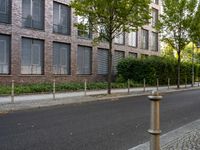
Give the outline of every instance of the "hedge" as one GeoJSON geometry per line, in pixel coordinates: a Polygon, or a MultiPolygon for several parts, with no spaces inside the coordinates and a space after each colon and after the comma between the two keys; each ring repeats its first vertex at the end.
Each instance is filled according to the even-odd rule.
{"type": "MultiPolygon", "coordinates": [[[[152,56],[145,59],[135,59],[130,57],[122,59],[118,64],[117,68],[118,72],[118,77],[122,80],[126,81],[129,79],[137,83],[142,83],[144,78],[146,79],[146,83],[150,85],[154,85],[156,84],[156,80],[158,77],[159,81],[159,85],[167,85],[168,81],[168,78],[170,78],[170,83],[172,84],[176,84],[177,80],[177,60],[173,59],[166,58],[160,57],[152,56]]],[[[187,79],[187,83],[191,83],[192,81],[192,65],[193,64],[189,63],[184,62],[186,63],[181,63],[181,70],[180,74],[181,78],[180,79],[181,84],[184,84],[186,79],[187,79]]],[[[200,75],[200,65],[198,64],[194,64],[195,78],[196,81],[200,75]]]]}

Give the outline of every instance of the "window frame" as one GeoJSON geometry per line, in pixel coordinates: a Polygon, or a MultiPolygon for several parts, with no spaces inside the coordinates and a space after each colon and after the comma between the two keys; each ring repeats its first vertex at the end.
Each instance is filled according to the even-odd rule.
{"type": "Polygon", "coordinates": [[[44,50],[45,52],[44,47],[44,40],[31,38],[26,37],[22,37],[21,40],[21,57],[20,59],[21,63],[20,68],[21,66],[21,75],[44,75],[44,66],[45,61],[44,50]],[[23,60],[23,42],[24,38],[26,40],[30,40],[31,43],[30,47],[31,45],[30,54],[30,64],[28,65],[24,65],[22,64],[23,60]],[[34,62],[33,59],[34,56],[32,55],[33,53],[33,45],[40,45],[39,48],[40,46],[40,51],[39,56],[40,54],[39,60],[39,64],[34,64],[32,63],[34,62]],[[28,67],[32,66],[33,68],[33,66],[37,66],[38,65],[40,67],[41,67],[40,73],[35,73],[32,71],[33,69],[31,68],[31,72],[29,73],[23,73],[22,70],[23,72],[22,67],[24,66],[28,66],[28,67]],[[38,41],[38,42],[42,42],[39,44],[34,43],[38,41]]]}
{"type": "Polygon", "coordinates": [[[53,74],[56,75],[64,75],[68,76],[66,75],[71,75],[71,44],[67,43],[63,43],[54,41],[53,44],[53,56],[52,54],[53,59],[52,66],[53,70],[53,74]],[[67,68],[67,73],[61,73],[62,72],[60,71],[60,73],[57,72],[54,72],[54,65],[55,67],[54,63],[55,57],[54,52],[55,50],[59,50],[59,56],[61,56],[60,51],[62,54],[61,50],[64,49],[64,47],[65,46],[66,46],[65,49],[66,47],[68,49],[68,53],[67,51],[68,56],[67,56],[68,58],[66,59],[68,59],[66,63],[66,65],[63,65],[62,63],[62,59],[60,59],[59,64],[56,64],[56,66],[59,66],[60,69],[61,71],[61,66],[64,66],[67,68]],[[55,49],[55,46],[58,45],[60,46],[59,49],[55,49]]]}
{"type": "Polygon", "coordinates": [[[33,15],[34,8],[33,7],[33,1],[35,0],[30,0],[30,15],[26,16],[26,18],[23,17],[23,10],[24,12],[23,8],[24,10],[23,5],[23,0],[22,1],[22,24],[23,28],[26,28],[31,29],[44,31],[45,29],[45,0],[41,0],[40,3],[41,1],[41,6],[39,6],[43,9],[38,8],[41,10],[40,15],[40,19],[42,20],[38,21],[40,23],[41,27],[42,28],[36,27],[33,25],[34,20],[33,15]],[[28,25],[24,22],[28,21],[30,20],[30,25],[28,25]]]}
{"type": "MultiPolygon", "coordinates": [[[[127,34],[129,35],[128,39],[128,46],[136,48],[138,47],[138,31],[133,31],[127,34]],[[130,35],[131,33],[135,33],[136,34],[135,41],[135,46],[132,44],[131,46],[130,41],[130,35]]],[[[132,40],[131,39],[131,41],[132,41],[132,40]]]]}
{"type": "Polygon", "coordinates": [[[149,30],[143,29],[142,27],[141,32],[141,49],[146,50],[150,49],[149,48],[149,30]],[[144,37],[144,36],[144,32],[148,33],[146,34],[145,35],[147,35],[147,37],[144,37]],[[145,40],[145,41],[144,42],[144,40],[145,40]],[[144,44],[145,44],[145,45],[144,46],[144,44]]]}
{"type": "Polygon", "coordinates": [[[0,18],[0,23],[11,24],[12,10],[12,0],[5,0],[5,11],[0,11],[0,17],[1,19],[0,18]],[[4,16],[1,16],[2,15],[4,16]]]}
{"type": "Polygon", "coordinates": [[[71,30],[71,24],[72,20],[71,22],[72,17],[71,8],[70,6],[56,1],[53,1],[53,32],[54,34],[58,34],[70,36],[72,31],[71,30]],[[66,26],[63,26],[63,24],[61,25],[60,21],[61,23],[62,14],[61,10],[62,6],[65,7],[66,10],[67,8],[68,14],[65,15],[69,15],[65,17],[67,17],[67,22],[66,26]],[[55,5],[58,5],[58,9],[59,23],[57,24],[54,23],[54,16],[55,18],[54,14],[55,16],[54,12],[55,14],[54,9],[55,5]],[[63,30],[63,28],[66,29],[66,33],[60,32],[59,29],[56,30],[58,31],[55,31],[55,28],[60,28],[61,26],[63,30]]]}
{"type": "Polygon", "coordinates": [[[151,43],[151,50],[157,52],[158,52],[159,48],[158,34],[157,32],[152,32],[151,35],[151,40],[152,38],[151,43]],[[156,37],[155,40],[156,43],[153,42],[153,37],[156,37]],[[155,50],[153,46],[155,45],[155,50]],[[155,35],[157,36],[154,36],[155,35]]]}

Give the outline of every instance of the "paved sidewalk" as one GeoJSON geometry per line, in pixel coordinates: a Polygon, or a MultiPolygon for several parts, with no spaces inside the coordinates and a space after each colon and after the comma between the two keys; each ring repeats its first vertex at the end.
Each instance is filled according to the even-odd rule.
{"type": "MultiPolygon", "coordinates": [[[[184,126],[172,131],[168,132],[168,133],[161,136],[161,150],[200,150],[200,119],[198,120],[197,120],[184,126]]],[[[149,150],[149,142],[142,144],[128,150],[149,150]]]]}
{"type": "MultiPolygon", "coordinates": [[[[20,110],[27,109],[44,107],[60,105],[86,102],[102,100],[109,99],[117,99],[121,97],[127,97],[143,95],[150,95],[152,90],[157,90],[157,88],[155,87],[147,87],[145,93],[143,88],[132,88],[130,89],[130,93],[128,95],[128,89],[113,89],[111,95],[107,95],[107,90],[91,91],[87,91],[87,95],[86,97],[84,92],[78,92],[60,93],[56,93],[56,100],[53,100],[53,94],[28,95],[16,96],[15,95],[14,102],[15,103],[11,103],[11,98],[10,96],[4,97],[0,97],[0,113],[3,113],[16,110],[20,110]]],[[[196,83],[195,87],[191,87],[191,85],[187,85],[186,89],[185,86],[181,86],[181,88],[176,90],[176,86],[171,86],[169,90],[168,87],[159,87],[159,92],[161,93],[165,93],[179,91],[195,89],[200,89],[196,83]]]]}

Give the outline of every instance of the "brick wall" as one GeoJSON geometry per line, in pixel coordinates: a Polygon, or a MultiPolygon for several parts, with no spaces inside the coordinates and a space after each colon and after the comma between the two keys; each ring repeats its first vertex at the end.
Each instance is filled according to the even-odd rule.
{"type": "MultiPolygon", "coordinates": [[[[93,81],[105,80],[105,76],[97,75],[97,63],[96,54],[98,48],[108,48],[108,44],[104,43],[101,43],[97,46],[93,46],[92,71],[92,75],[77,75],[76,66],[77,62],[76,57],[77,49],[78,45],[91,46],[92,48],[92,44],[90,40],[82,39],[77,39],[77,31],[72,22],[76,22],[76,16],[71,17],[71,36],[66,36],[62,35],[53,33],[53,0],[45,0],[45,30],[43,31],[31,29],[26,28],[22,27],[22,0],[12,0],[12,21],[11,25],[5,24],[0,23],[0,34],[5,34],[11,36],[11,75],[0,75],[0,84],[6,84],[11,82],[11,80],[15,80],[15,82],[22,83],[48,82],[49,82],[55,79],[59,82],[84,81],[82,80],[87,79],[93,81]],[[21,42],[22,37],[34,38],[44,40],[44,75],[22,75],[20,67],[21,67],[20,59],[21,51],[21,42]],[[69,43],[71,46],[71,75],[53,75],[52,64],[53,41],[58,42],[69,43]]],[[[131,52],[138,53],[139,58],[141,54],[155,55],[159,55],[159,52],[155,52],[148,50],[143,50],[139,49],[140,47],[140,38],[141,34],[139,30],[138,35],[138,48],[135,48],[128,46],[128,36],[126,33],[125,45],[119,45],[115,44],[113,48],[114,50],[118,50],[125,51],[125,55],[128,56],[128,53],[131,52]]],[[[69,4],[70,0],[54,0],[61,3],[69,4]]],[[[149,33],[154,30],[149,26],[144,26],[144,28],[149,30],[149,33]]],[[[153,7],[160,9],[160,7],[156,5],[152,4],[153,7]]]]}

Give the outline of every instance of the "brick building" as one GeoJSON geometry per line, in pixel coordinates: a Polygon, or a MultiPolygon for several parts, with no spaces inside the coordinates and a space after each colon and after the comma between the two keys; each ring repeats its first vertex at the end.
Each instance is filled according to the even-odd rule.
{"type": "MultiPolygon", "coordinates": [[[[13,80],[21,83],[48,82],[54,79],[61,82],[70,81],[78,81],[86,79],[95,81],[103,79],[106,75],[108,71],[107,62],[108,64],[108,44],[103,42],[96,46],[92,46],[92,34],[88,32],[83,32],[78,30],[73,23],[78,21],[78,17],[73,16],[73,11],[68,5],[71,0],[0,0],[0,83],[9,83],[13,80]]],[[[115,41],[113,55],[113,69],[116,73],[116,65],[119,60],[124,57],[131,56],[137,58],[153,55],[159,55],[159,37],[156,31],[153,27],[157,20],[160,8],[158,0],[154,0],[151,5],[152,9],[152,14],[151,25],[145,26],[137,32],[127,33],[121,34],[115,41]]]]}

